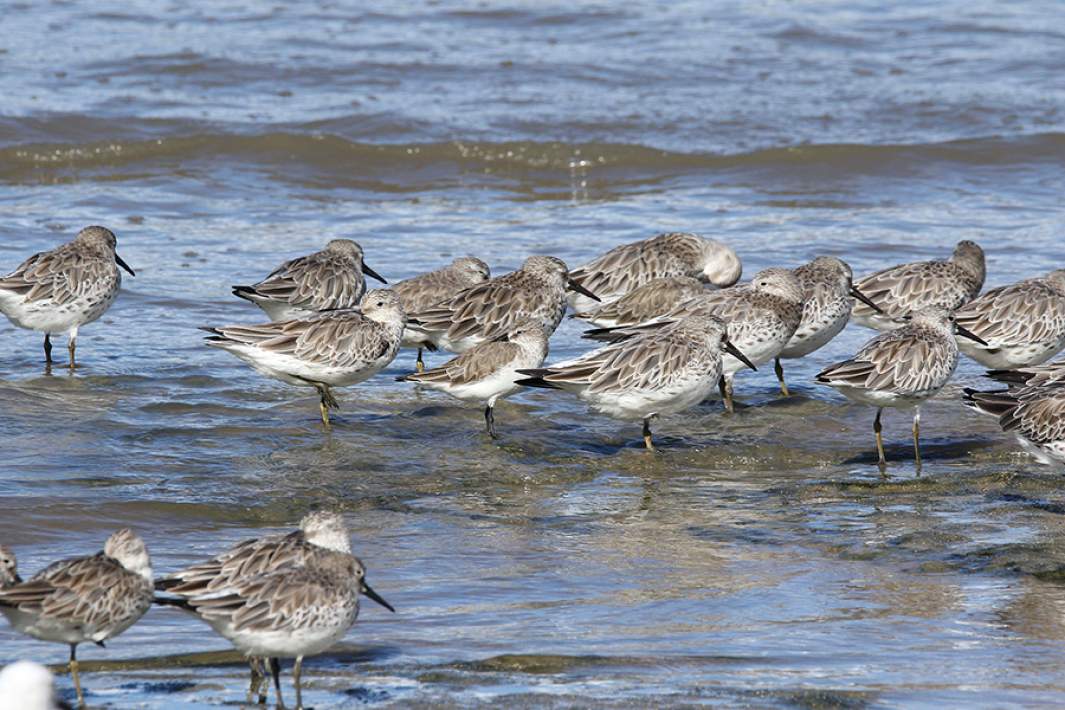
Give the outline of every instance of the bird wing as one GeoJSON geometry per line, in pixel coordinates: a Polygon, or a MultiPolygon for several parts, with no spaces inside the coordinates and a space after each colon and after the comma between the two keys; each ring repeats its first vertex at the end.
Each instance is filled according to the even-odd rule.
{"type": "Polygon", "coordinates": [[[956,358],[944,357],[943,345],[935,340],[912,336],[907,328],[886,332],[870,341],[852,358],[830,366],[816,376],[820,382],[905,394],[925,391],[938,387],[942,374],[942,370],[952,363],[956,365],[956,358]],[[936,367],[936,363],[942,363],[942,367],[936,367]]]}
{"type": "Polygon", "coordinates": [[[222,344],[226,341],[253,346],[264,350],[293,357],[303,361],[341,367],[354,366],[361,362],[376,360],[387,353],[391,344],[381,324],[368,318],[356,311],[329,312],[307,319],[276,322],[257,325],[233,325],[210,329],[216,336],[214,342],[222,344]]]}
{"type": "Polygon", "coordinates": [[[7,290],[24,296],[26,301],[50,300],[56,305],[62,305],[73,301],[91,289],[99,289],[99,284],[110,276],[106,261],[99,259],[87,259],[72,244],[65,244],[53,250],[33,255],[7,276],[0,279],[0,290],[7,290]]]}
{"type": "Polygon", "coordinates": [[[264,279],[251,287],[257,295],[268,300],[281,302],[310,310],[356,308],[364,290],[363,276],[354,269],[350,259],[341,259],[319,252],[285,262],[264,279]]]}
{"type": "Polygon", "coordinates": [[[1058,339],[1065,330],[1065,298],[1040,280],[1031,280],[991,290],[960,308],[956,314],[956,322],[993,345],[1044,342],[1058,339]]]}
{"type": "Polygon", "coordinates": [[[449,338],[456,340],[476,334],[489,339],[508,332],[512,326],[534,315],[540,294],[536,290],[516,287],[508,277],[518,273],[514,273],[465,289],[448,300],[412,316],[412,320],[417,321],[426,331],[447,332],[449,338]]]}
{"type": "MultiPolygon", "coordinates": [[[[854,285],[867,297],[875,303],[889,316],[901,316],[914,309],[936,305],[954,310],[975,296],[979,288],[972,292],[964,285],[970,280],[958,266],[950,262],[932,261],[905,264],[885,269],[862,279],[854,285]]],[[[870,316],[875,312],[867,305],[859,301],[855,305],[855,315],[870,316]]]]}
{"type": "Polygon", "coordinates": [[[408,375],[405,379],[409,381],[448,383],[456,385],[469,384],[489,377],[509,364],[521,353],[521,348],[517,344],[505,341],[486,341],[436,368],[417,374],[408,375]]]}

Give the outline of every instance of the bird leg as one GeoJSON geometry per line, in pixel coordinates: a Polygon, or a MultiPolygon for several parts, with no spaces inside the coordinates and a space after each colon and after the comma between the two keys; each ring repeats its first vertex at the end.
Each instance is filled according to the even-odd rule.
{"type": "Polygon", "coordinates": [[[339,411],[340,407],[338,402],[333,395],[329,386],[322,383],[313,383],[320,396],[320,410],[323,423],[327,429],[332,424],[330,423],[329,410],[331,409],[339,411]]]}
{"type": "Polygon", "coordinates": [[[69,368],[73,371],[76,367],[75,356],[77,336],[77,328],[72,328],[69,334],[68,341],[69,363],[69,368]]]}
{"type": "Polygon", "coordinates": [[[251,678],[247,702],[251,703],[253,698],[257,695],[259,704],[265,704],[269,685],[267,684],[263,688],[263,682],[265,679],[265,675],[261,666],[261,660],[257,657],[253,656],[249,658],[249,664],[251,672],[251,678]],[[259,691],[262,686],[262,692],[259,691]]]}
{"type": "Polygon", "coordinates": [[[279,658],[273,657],[268,659],[269,666],[273,679],[276,693],[277,703],[277,707],[284,708],[284,703],[281,691],[280,678],[281,666],[279,658]]]}
{"type": "Polygon", "coordinates": [[[423,347],[418,347],[417,353],[416,368],[416,372],[419,374],[423,373],[425,369],[425,366],[423,358],[423,347]]]}
{"type": "Polygon", "coordinates": [[[652,438],[652,433],[650,427],[650,417],[643,420],[643,436],[645,447],[648,451],[655,451],[655,449],[652,438]]]}
{"type": "Polygon", "coordinates": [[[53,362],[51,355],[52,349],[52,344],[50,340],[50,334],[46,333],[44,341],[44,349],[46,357],[46,365],[50,366],[53,362]]]}
{"type": "Polygon", "coordinates": [[[723,374],[719,382],[719,390],[723,400],[726,412],[730,414],[734,413],[733,390],[733,385],[731,377],[723,374]]]}
{"type": "Polygon", "coordinates": [[[485,407],[484,415],[486,423],[486,428],[487,432],[492,439],[496,439],[499,438],[494,427],[494,407],[490,404],[485,407]]]}
{"type": "Polygon", "coordinates": [[[70,653],[69,668],[75,689],[79,707],[84,707],[85,703],[79,676],[79,666],[76,657],[76,644],[70,644],[70,653]]]}
{"type": "Polygon", "coordinates": [[[301,687],[301,675],[303,656],[297,656],[295,663],[293,672],[296,697],[296,710],[303,710],[301,687]]]}
{"type": "Polygon", "coordinates": [[[878,465],[882,468],[886,466],[886,459],[883,445],[882,434],[881,415],[884,408],[878,408],[873,427],[875,433],[878,455],[879,456],[878,465]]]}
{"type": "Polygon", "coordinates": [[[919,407],[915,407],[915,412],[913,420],[912,430],[915,456],[916,468],[919,473],[922,463],[919,446],[920,418],[920,412],[919,407]]]}
{"type": "Polygon", "coordinates": [[[781,360],[778,356],[775,360],[775,370],[779,383],[781,392],[784,397],[790,396],[790,395],[784,376],[784,372],[781,360]]]}

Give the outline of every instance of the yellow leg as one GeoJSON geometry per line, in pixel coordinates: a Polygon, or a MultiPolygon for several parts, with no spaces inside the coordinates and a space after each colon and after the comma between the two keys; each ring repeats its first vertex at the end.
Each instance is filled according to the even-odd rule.
{"type": "Polygon", "coordinates": [[[784,397],[790,396],[790,395],[784,376],[784,370],[780,359],[779,357],[775,359],[775,370],[779,383],[781,392],[784,397]]]}
{"type": "Polygon", "coordinates": [[[919,445],[920,421],[920,413],[919,408],[915,408],[915,413],[912,428],[916,467],[919,472],[922,464],[919,445]]]}
{"type": "Polygon", "coordinates": [[[650,428],[650,418],[644,420],[643,425],[643,437],[646,450],[651,451],[656,451],[655,447],[653,443],[652,434],[650,428]]]}
{"type": "Polygon", "coordinates": [[[419,346],[417,353],[416,368],[416,372],[420,374],[424,372],[425,368],[423,357],[423,349],[419,346]]]}
{"type": "Polygon", "coordinates": [[[76,345],[76,339],[72,338],[68,341],[69,362],[69,366],[71,370],[75,369],[76,365],[75,357],[76,345]]]}
{"type": "Polygon", "coordinates": [[[296,710],[303,710],[301,680],[301,674],[303,657],[299,655],[296,659],[293,671],[296,697],[296,710]]]}
{"type": "Polygon", "coordinates": [[[79,676],[79,666],[75,656],[76,645],[71,643],[70,650],[71,648],[70,656],[69,667],[75,689],[79,707],[84,707],[85,703],[79,676]]]}

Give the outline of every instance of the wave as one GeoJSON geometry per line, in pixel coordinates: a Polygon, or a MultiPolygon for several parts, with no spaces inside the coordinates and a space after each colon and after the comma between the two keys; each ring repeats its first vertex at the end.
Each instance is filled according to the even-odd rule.
{"type": "Polygon", "coordinates": [[[135,140],[92,141],[83,143],[31,143],[0,148],[0,182],[42,181],[50,177],[123,179],[123,172],[139,179],[154,169],[161,171],[179,164],[184,169],[215,169],[220,165],[257,164],[278,168],[278,176],[305,180],[343,175],[395,182],[429,183],[458,174],[517,175],[532,173],[568,179],[577,176],[656,178],[718,172],[776,170],[834,170],[844,174],[909,174],[919,165],[931,163],[961,163],[978,166],[1012,166],[1034,163],[1065,161],[1065,133],[1047,133],[1012,137],[996,136],[928,144],[817,144],[770,148],[733,154],[670,151],[637,144],[522,141],[506,142],[478,141],[384,144],[353,141],[337,135],[274,132],[257,135],[209,133],[135,140]]]}

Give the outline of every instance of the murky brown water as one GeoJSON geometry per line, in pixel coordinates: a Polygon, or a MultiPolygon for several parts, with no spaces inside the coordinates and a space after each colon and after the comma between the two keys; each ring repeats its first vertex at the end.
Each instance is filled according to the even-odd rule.
{"type": "MultiPolygon", "coordinates": [[[[871,412],[811,383],[819,366],[851,353],[870,333],[854,326],[814,357],[787,366],[796,396],[781,402],[771,370],[739,377],[736,392],[747,406],[728,418],[714,404],[660,423],[661,453],[645,455],[636,428],[592,415],[572,399],[532,392],[499,406],[500,443],[483,438],[479,410],[393,382],[414,363],[409,352],[375,380],[339,393],[343,411],[333,434],[322,434],[313,399],[259,377],[236,360],[203,347],[196,326],[259,318],[228,289],[336,236],[356,237],[374,268],[393,281],[472,252],[501,274],[535,251],[579,263],[616,244],[672,229],[694,230],[731,242],[750,274],[769,265],[795,265],[821,252],[844,256],[859,274],[899,261],[944,256],[959,238],[978,239],[989,253],[989,286],[1061,266],[1065,177],[1065,26],[1054,3],[703,3],[606,5],[391,3],[368,9],[325,3],[8,3],[0,46],[0,267],[6,268],[96,222],[115,228],[123,257],[138,271],[106,319],[82,332],[78,375],[42,376],[38,336],[0,324],[0,539],[16,548],[25,573],[61,556],[95,551],[113,528],[129,524],[143,534],[162,573],[250,536],[289,527],[312,505],[344,509],[374,587],[399,609],[394,617],[370,604],[343,646],[308,663],[306,701],[325,706],[650,706],[704,704],[732,707],[1056,706],[1065,703],[1065,505],[1060,476],[1022,456],[992,421],[968,413],[956,396],[981,370],[965,360],[951,389],[924,411],[924,472],[912,470],[908,414],[887,413],[888,478],[874,467],[871,412]]],[[[203,624],[157,609],[118,640],[81,654],[92,705],[196,708],[243,701],[247,667],[203,624]]],[[[22,657],[62,664],[66,649],[18,637],[0,625],[0,665],[22,657]]],[[[578,325],[567,320],[551,342],[554,360],[582,351],[578,325]]]]}

